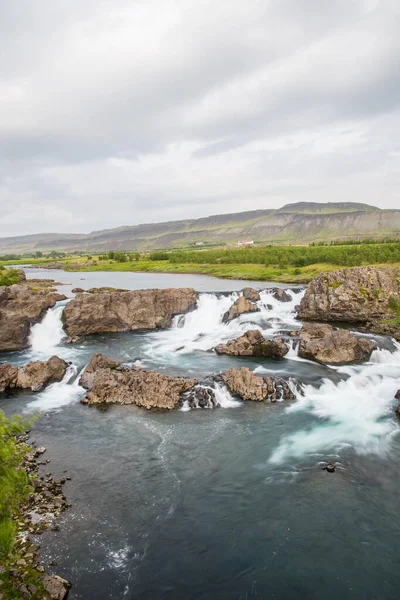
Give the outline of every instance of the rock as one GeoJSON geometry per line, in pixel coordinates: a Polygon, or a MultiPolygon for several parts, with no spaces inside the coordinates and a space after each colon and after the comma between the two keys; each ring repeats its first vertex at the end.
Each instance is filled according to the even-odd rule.
{"type": "Polygon", "coordinates": [[[326,471],[332,473],[330,472],[334,472],[336,467],[335,466],[333,463],[328,463],[325,468],[326,471]]]}
{"type": "Polygon", "coordinates": [[[170,326],[174,316],[193,310],[197,304],[196,291],[189,288],[178,289],[119,291],[91,294],[79,294],[69,302],[63,313],[63,320],[66,331],[71,341],[75,341],[86,335],[99,333],[164,329],[170,326]]]}
{"type": "Polygon", "coordinates": [[[291,302],[292,298],[285,290],[281,289],[276,289],[272,296],[273,296],[273,298],[281,302],[291,302]]]}
{"type": "MultiPolygon", "coordinates": [[[[91,377],[86,379],[84,371],[83,377],[86,384],[91,384],[89,392],[82,402],[89,405],[104,404],[132,404],[149,409],[153,408],[164,409],[173,409],[180,405],[182,401],[181,395],[193,388],[198,382],[193,379],[188,379],[160,374],[154,371],[146,370],[136,367],[128,367],[120,365],[118,367],[100,366],[94,370],[92,365],[91,377]]],[[[108,358],[97,355],[96,360],[98,365],[107,365],[108,358]]]]}
{"type": "Polygon", "coordinates": [[[357,337],[347,330],[339,329],[334,329],[331,325],[306,323],[299,333],[300,340],[298,353],[300,357],[315,361],[324,364],[340,365],[361,362],[369,360],[372,352],[376,348],[376,344],[370,339],[357,337]]]}
{"type": "Polygon", "coordinates": [[[0,287],[0,351],[14,351],[26,348],[29,344],[29,339],[30,327],[34,324],[40,321],[47,309],[53,307],[57,301],[65,299],[66,297],[57,293],[46,290],[34,291],[27,285],[16,284],[5,287],[0,287]]]}
{"type": "Polygon", "coordinates": [[[118,367],[120,363],[107,357],[100,353],[96,353],[92,358],[88,364],[79,380],[79,384],[86,389],[91,389],[93,385],[95,373],[100,370],[109,369],[114,369],[118,367]]]}
{"type": "MultiPolygon", "coordinates": [[[[232,369],[222,374],[222,379],[230,392],[244,400],[259,402],[268,401],[276,401],[277,399],[292,400],[296,397],[291,388],[286,380],[275,376],[262,377],[255,374],[246,367],[239,369],[232,369]]],[[[299,391],[301,387],[297,386],[299,391]]]]}
{"type": "Polygon", "coordinates": [[[400,302],[400,270],[393,268],[363,267],[350,268],[327,273],[323,273],[308,284],[305,295],[301,301],[298,312],[303,320],[331,322],[341,321],[368,325],[370,330],[380,333],[400,336],[400,329],[390,325],[396,315],[393,309],[393,302],[400,302]]]}
{"type": "Polygon", "coordinates": [[[16,385],[18,373],[18,368],[12,365],[7,363],[2,363],[4,364],[0,364],[0,393],[10,388],[14,388],[16,385]]]}
{"type": "Polygon", "coordinates": [[[216,399],[215,392],[210,386],[197,385],[189,391],[185,393],[183,398],[188,402],[190,408],[215,408],[220,406],[216,399]]]}
{"type": "Polygon", "coordinates": [[[223,323],[227,323],[238,317],[243,314],[257,312],[261,309],[254,303],[247,299],[243,296],[240,296],[232,305],[230,309],[224,314],[222,319],[223,323]]]}
{"type": "Polygon", "coordinates": [[[82,288],[78,287],[72,289],[72,293],[83,293],[86,291],[82,288]]]}
{"type": "Polygon", "coordinates": [[[24,389],[30,389],[33,391],[39,391],[44,388],[48,384],[61,381],[65,375],[68,366],[67,362],[57,356],[53,356],[47,361],[36,361],[29,363],[25,366],[18,368],[18,374],[16,387],[24,389]]]}
{"type": "Polygon", "coordinates": [[[272,340],[265,339],[259,330],[250,330],[238,338],[230,341],[226,344],[220,344],[215,349],[218,354],[225,354],[233,356],[251,356],[260,357],[281,358],[285,356],[289,350],[289,348],[280,337],[272,340]]]}
{"type": "Polygon", "coordinates": [[[15,367],[7,363],[0,365],[0,392],[10,389],[29,389],[36,392],[41,390],[48,384],[61,381],[65,375],[68,365],[64,360],[56,356],[52,356],[48,361],[33,361],[24,366],[19,367],[15,367]]]}
{"type": "Polygon", "coordinates": [[[396,393],[394,397],[396,400],[400,400],[400,388],[396,393]]]}
{"type": "Polygon", "coordinates": [[[252,302],[256,302],[262,300],[258,291],[252,288],[247,287],[243,289],[242,293],[244,297],[248,300],[252,302]]]}
{"type": "Polygon", "coordinates": [[[45,590],[50,596],[51,600],[64,600],[67,598],[69,591],[72,586],[69,581],[58,576],[50,574],[46,574],[43,578],[43,585],[45,590]]]}

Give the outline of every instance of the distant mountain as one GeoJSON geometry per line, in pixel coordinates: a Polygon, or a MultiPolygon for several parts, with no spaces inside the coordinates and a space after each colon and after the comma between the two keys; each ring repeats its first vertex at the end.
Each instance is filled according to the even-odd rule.
{"type": "Polygon", "coordinates": [[[84,234],[41,234],[4,238],[0,238],[0,254],[58,250],[63,251],[85,251],[89,252],[115,250],[146,250],[187,246],[193,244],[234,244],[242,240],[251,240],[255,242],[284,243],[301,243],[322,240],[391,236],[400,235],[400,210],[385,210],[365,204],[340,202],[336,203],[315,203],[299,202],[274,210],[258,210],[177,221],[127,226],[84,234]]]}

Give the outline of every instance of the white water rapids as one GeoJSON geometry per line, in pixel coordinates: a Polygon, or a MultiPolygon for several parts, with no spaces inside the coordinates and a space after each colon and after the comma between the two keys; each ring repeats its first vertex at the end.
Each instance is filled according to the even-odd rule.
{"type": "MultiPolygon", "coordinates": [[[[270,459],[275,464],[327,452],[336,453],[349,446],[362,455],[371,453],[382,455],[389,451],[393,438],[400,430],[394,416],[394,395],[400,387],[400,344],[395,344],[394,351],[383,349],[375,350],[369,363],[350,367],[333,368],[325,367],[326,377],[319,385],[304,385],[304,395],[298,395],[296,403],[287,404],[285,419],[296,413],[309,413],[312,421],[302,429],[282,438],[270,459]],[[342,380],[330,380],[330,373],[336,373],[342,380]]],[[[214,373],[220,372],[219,357],[210,353],[216,345],[237,337],[250,329],[258,329],[268,338],[281,329],[298,329],[301,324],[295,317],[295,306],[300,302],[303,292],[289,292],[293,299],[286,303],[275,300],[270,290],[264,290],[258,305],[261,311],[244,315],[227,324],[222,323],[222,317],[237,297],[237,293],[227,295],[206,293],[200,294],[197,309],[190,313],[176,318],[171,329],[146,334],[142,340],[141,353],[147,367],[167,369],[176,366],[186,357],[194,362],[201,352],[213,357],[214,373]]],[[[45,359],[56,353],[67,360],[73,360],[79,353],[76,346],[62,344],[64,333],[61,319],[65,302],[49,310],[42,322],[32,327],[30,355],[35,359],[45,359]]],[[[84,391],[78,386],[77,367],[72,365],[62,382],[51,385],[27,405],[27,410],[53,410],[79,400],[84,391]]],[[[226,409],[244,405],[232,397],[224,387],[219,385],[214,390],[219,405],[226,409]]],[[[292,362],[292,374],[296,376],[296,361],[309,364],[310,371],[317,366],[297,356],[297,351],[292,348],[286,358],[279,364],[292,362]]],[[[264,375],[274,373],[273,366],[263,366],[261,358],[256,372],[264,375]]],[[[236,366],[240,367],[247,364],[237,359],[236,366]]],[[[186,402],[182,410],[190,410],[186,402]]],[[[108,349],[100,349],[106,353],[108,349]]]]}

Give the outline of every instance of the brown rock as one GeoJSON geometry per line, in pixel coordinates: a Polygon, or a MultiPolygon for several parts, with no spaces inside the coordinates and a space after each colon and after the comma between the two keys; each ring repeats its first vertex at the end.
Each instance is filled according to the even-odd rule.
{"type": "Polygon", "coordinates": [[[50,574],[46,574],[43,578],[43,585],[45,590],[50,596],[51,600],[64,600],[67,598],[69,591],[72,586],[69,581],[58,576],[50,574]]]}
{"type": "Polygon", "coordinates": [[[14,388],[16,385],[18,373],[18,368],[12,365],[7,363],[2,363],[4,364],[0,364],[0,393],[10,388],[14,388]]]}
{"type": "Polygon", "coordinates": [[[72,293],[82,293],[86,291],[84,289],[80,287],[77,287],[72,289],[72,293]]]}
{"type": "Polygon", "coordinates": [[[16,367],[7,363],[0,365],[0,392],[13,388],[26,389],[30,389],[33,391],[39,391],[47,385],[51,383],[57,382],[62,380],[66,372],[68,365],[64,360],[56,356],[52,356],[48,361],[37,361],[31,362],[21,367],[16,367]]]}
{"type": "Polygon", "coordinates": [[[295,395],[292,391],[287,381],[278,377],[263,377],[255,375],[250,369],[244,367],[240,369],[232,369],[222,374],[222,379],[230,392],[244,400],[259,402],[268,401],[274,402],[278,399],[290,400],[295,399],[295,395]]]}
{"type": "MultiPolygon", "coordinates": [[[[164,409],[173,409],[180,405],[182,400],[181,395],[191,389],[197,384],[196,380],[164,375],[150,370],[146,370],[134,367],[115,366],[99,366],[107,364],[108,358],[97,355],[96,359],[98,367],[90,373],[91,377],[86,379],[84,371],[83,377],[86,384],[91,383],[90,391],[82,402],[89,405],[100,404],[132,404],[149,409],[153,408],[164,409]]],[[[111,361],[112,365],[116,363],[111,361]]]]}
{"type": "Polygon", "coordinates": [[[240,296],[232,305],[230,309],[223,315],[222,322],[227,323],[238,317],[242,314],[257,312],[260,310],[258,306],[244,297],[245,296],[240,296]]]}
{"type": "Polygon", "coordinates": [[[76,341],[82,336],[99,333],[131,331],[138,331],[168,328],[171,324],[174,316],[193,310],[196,306],[197,302],[195,290],[188,288],[181,289],[143,290],[89,294],[79,294],[69,302],[63,313],[63,320],[67,334],[72,341],[76,341]]]}
{"type": "Polygon", "coordinates": [[[28,340],[31,326],[40,321],[47,309],[53,307],[57,301],[67,298],[57,293],[46,290],[34,291],[27,285],[17,284],[5,287],[0,287],[0,351],[11,351],[20,350],[28,347],[28,340]]]}
{"type": "Polygon", "coordinates": [[[258,291],[252,288],[247,287],[243,289],[242,293],[244,297],[252,302],[256,302],[262,300],[258,291]]]}
{"type": "Polygon", "coordinates": [[[299,334],[300,339],[299,348],[299,356],[325,364],[331,364],[336,365],[367,361],[370,357],[373,350],[376,349],[376,344],[369,339],[357,337],[348,331],[340,329],[334,329],[331,325],[306,323],[303,326],[299,334]]]}
{"type": "Polygon", "coordinates": [[[91,389],[93,385],[95,372],[106,369],[113,369],[117,368],[120,364],[119,362],[115,361],[100,353],[96,353],[92,358],[86,367],[81,377],[80,376],[79,384],[86,389],[91,389]]]}
{"type": "Polygon", "coordinates": [[[342,321],[360,324],[369,324],[370,330],[375,332],[400,336],[399,328],[391,328],[390,322],[396,315],[392,308],[393,300],[400,302],[400,270],[393,268],[363,267],[358,267],[327,273],[323,273],[309,283],[305,294],[300,304],[299,315],[303,320],[333,322],[342,321]]]}
{"type": "Polygon", "coordinates": [[[259,330],[249,330],[242,336],[234,340],[229,341],[226,345],[222,344],[218,345],[215,350],[219,354],[225,354],[233,356],[253,356],[260,357],[281,358],[285,356],[289,350],[289,348],[280,337],[272,340],[265,339],[259,330]]]}
{"type": "Polygon", "coordinates": [[[274,293],[273,292],[273,297],[277,300],[281,302],[289,302],[293,299],[292,298],[285,290],[281,289],[276,289],[274,293]]]}

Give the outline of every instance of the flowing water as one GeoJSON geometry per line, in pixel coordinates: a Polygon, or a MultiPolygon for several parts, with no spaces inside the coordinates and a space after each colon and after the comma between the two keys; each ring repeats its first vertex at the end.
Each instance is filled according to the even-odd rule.
{"type": "MultiPolygon", "coordinates": [[[[73,580],[71,600],[142,599],[198,599],[311,598],[395,599],[400,585],[398,475],[400,452],[399,424],[394,417],[394,395],[400,387],[400,346],[388,338],[376,337],[378,347],[367,364],[348,367],[327,367],[299,358],[294,347],[283,361],[216,356],[213,347],[257,327],[266,336],[301,327],[294,314],[303,292],[291,289],[292,302],[278,303],[267,288],[261,294],[260,311],[223,325],[222,318],[244,283],[213,280],[199,297],[197,310],[175,319],[171,330],[141,334],[113,334],[93,337],[79,344],[65,344],[61,318],[66,301],[49,310],[42,322],[31,329],[31,348],[24,352],[1,355],[0,359],[18,364],[58,354],[72,363],[63,381],[36,394],[22,393],[0,398],[0,407],[8,414],[42,412],[31,433],[40,445],[46,446],[52,474],[59,477],[66,472],[72,477],[64,490],[73,507],[62,515],[60,532],[44,534],[40,540],[44,562],[56,561],[55,571],[73,580]],[[213,410],[190,410],[186,402],[180,410],[167,413],[149,413],[132,406],[113,406],[105,412],[79,404],[84,391],[78,384],[79,374],[95,352],[164,372],[205,378],[235,366],[247,366],[258,373],[293,377],[304,384],[296,402],[261,405],[238,401],[220,384],[215,391],[221,408],[213,410]],[[328,461],[335,461],[338,469],[331,475],[321,468],[328,461]]],[[[116,284],[112,273],[105,285],[134,288],[116,284]]],[[[68,282],[71,289],[85,273],[68,282]]],[[[179,285],[190,285],[181,275],[179,285]]]]}

